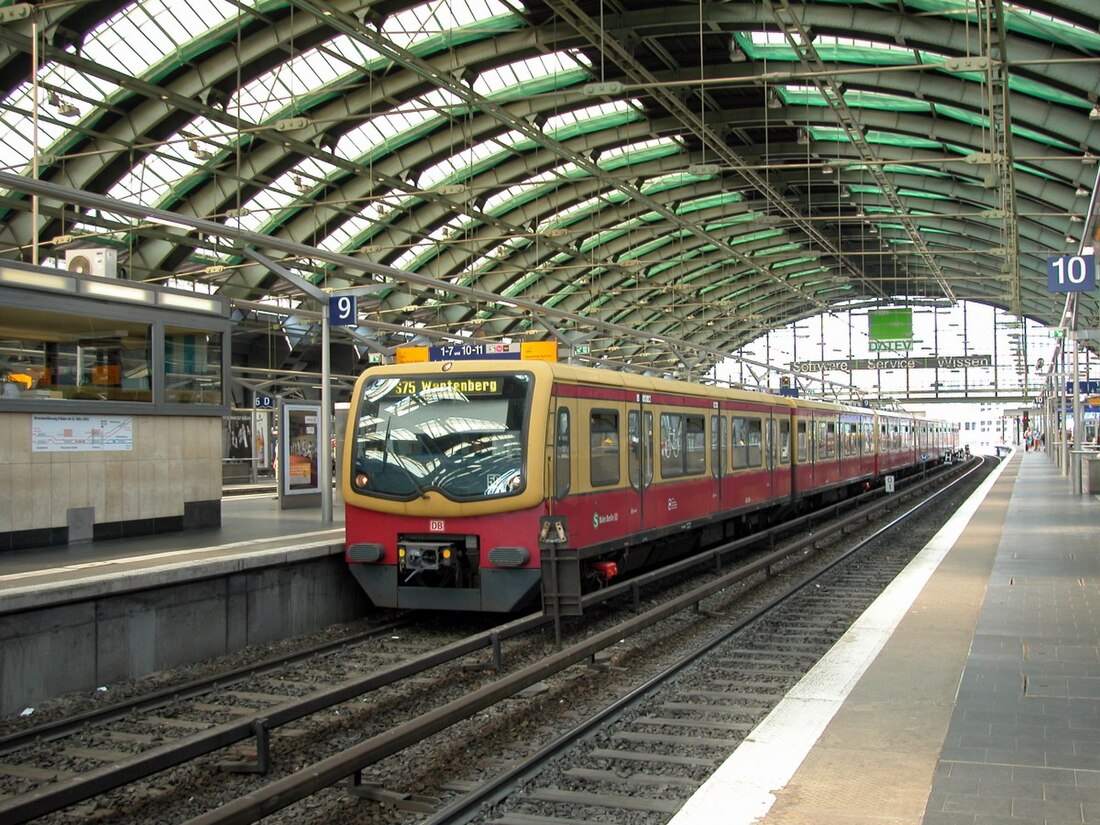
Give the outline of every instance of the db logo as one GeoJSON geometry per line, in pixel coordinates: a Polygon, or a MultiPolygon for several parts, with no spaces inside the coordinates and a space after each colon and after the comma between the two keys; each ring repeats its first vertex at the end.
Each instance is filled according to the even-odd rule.
{"type": "Polygon", "coordinates": [[[441,532],[445,531],[445,520],[429,520],[429,532],[441,532]]]}
{"type": "Polygon", "coordinates": [[[669,498],[667,502],[667,507],[669,511],[675,511],[678,507],[678,501],[674,498],[669,498]]]}

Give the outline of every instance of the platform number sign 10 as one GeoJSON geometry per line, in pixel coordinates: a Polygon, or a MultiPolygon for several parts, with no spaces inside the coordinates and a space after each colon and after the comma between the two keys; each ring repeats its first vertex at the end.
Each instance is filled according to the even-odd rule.
{"type": "Polygon", "coordinates": [[[1067,255],[1065,256],[1051,256],[1047,258],[1047,277],[1048,291],[1056,293],[1077,292],[1089,291],[1094,289],[1096,284],[1096,255],[1067,255]]]}
{"type": "Polygon", "coordinates": [[[357,306],[356,297],[352,295],[343,295],[329,297],[329,323],[334,326],[357,326],[357,306]]]}

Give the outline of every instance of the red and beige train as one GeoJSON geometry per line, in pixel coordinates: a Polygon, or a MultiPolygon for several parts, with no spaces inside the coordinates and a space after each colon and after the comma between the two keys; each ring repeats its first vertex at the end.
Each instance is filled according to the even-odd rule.
{"type": "Polygon", "coordinates": [[[708,543],[729,538],[805,506],[839,498],[943,458],[959,449],[956,426],[906,413],[859,408],[547,362],[479,360],[392,365],[368,369],[356,383],[346,430],[342,490],[346,508],[346,558],[356,579],[376,606],[508,613],[538,603],[545,561],[553,555],[554,577],[573,580],[567,587],[584,588],[680,557],[708,543]]]}

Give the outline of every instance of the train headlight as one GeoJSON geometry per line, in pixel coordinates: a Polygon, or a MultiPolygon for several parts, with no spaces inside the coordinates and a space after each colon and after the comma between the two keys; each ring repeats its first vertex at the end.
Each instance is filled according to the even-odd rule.
{"type": "Polygon", "coordinates": [[[450,561],[452,555],[452,551],[450,547],[446,547],[442,549],[441,556],[444,561],[450,561]]]}
{"type": "Polygon", "coordinates": [[[356,487],[365,489],[369,486],[370,478],[366,473],[357,473],[354,478],[354,483],[356,487]]]}

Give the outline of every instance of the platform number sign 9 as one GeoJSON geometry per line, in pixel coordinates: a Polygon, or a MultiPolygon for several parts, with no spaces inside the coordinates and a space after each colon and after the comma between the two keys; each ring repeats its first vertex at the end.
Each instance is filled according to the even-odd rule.
{"type": "Polygon", "coordinates": [[[1048,291],[1056,293],[1077,292],[1089,291],[1095,288],[1096,282],[1096,255],[1067,255],[1065,256],[1051,256],[1047,258],[1047,275],[1048,291]]]}
{"type": "Polygon", "coordinates": [[[334,326],[357,326],[357,306],[356,297],[351,295],[329,297],[329,323],[334,326]]]}

